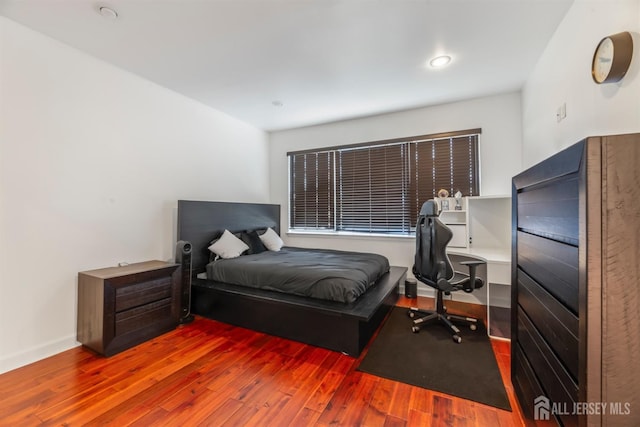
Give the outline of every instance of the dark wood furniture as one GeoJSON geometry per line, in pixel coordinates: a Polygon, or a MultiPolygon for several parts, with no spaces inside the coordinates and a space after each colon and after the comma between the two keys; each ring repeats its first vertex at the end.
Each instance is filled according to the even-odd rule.
{"type": "MultiPolygon", "coordinates": [[[[399,284],[404,282],[407,268],[392,266],[390,271],[385,275],[370,289],[352,304],[326,301],[195,278],[192,282],[192,313],[239,326],[341,352],[353,356],[358,356],[398,298],[399,284]]],[[[233,232],[272,227],[276,232],[280,230],[280,205],[179,200],[178,205],[178,239],[191,242],[193,250],[192,267],[194,276],[205,271],[209,258],[208,247],[212,239],[226,229],[233,232]]]]}
{"type": "Polygon", "coordinates": [[[110,356],[177,327],[180,305],[180,276],[179,265],[158,261],[149,261],[124,266],[107,268],[82,272],[78,273],[78,299],[77,340],[85,346],[105,356],[110,356]]]}
{"type": "MultiPolygon", "coordinates": [[[[564,426],[621,426],[640,425],[640,371],[638,361],[640,349],[640,167],[640,134],[586,138],[513,178],[512,345],[512,382],[525,417],[532,422],[549,414],[551,421],[564,426]],[[576,405],[585,403],[607,404],[600,413],[576,405]],[[537,399],[538,413],[534,413],[537,399]]],[[[547,426],[549,421],[537,420],[547,426]]]]}

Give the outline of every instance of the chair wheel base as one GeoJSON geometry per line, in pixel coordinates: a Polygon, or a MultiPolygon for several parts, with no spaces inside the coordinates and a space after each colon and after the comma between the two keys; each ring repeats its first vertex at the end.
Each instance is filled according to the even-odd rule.
{"type": "Polygon", "coordinates": [[[413,326],[412,328],[412,332],[414,333],[418,333],[420,331],[420,327],[417,326],[413,326]]]}
{"type": "Polygon", "coordinates": [[[475,331],[477,328],[476,324],[470,324],[470,329],[473,331],[475,331]]]}
{"type": "Polygon", "coordinates": [[[453,335],[452,337],[453,341],[457,343],[461,343],[462,339],[459,335],[453,335]]]}

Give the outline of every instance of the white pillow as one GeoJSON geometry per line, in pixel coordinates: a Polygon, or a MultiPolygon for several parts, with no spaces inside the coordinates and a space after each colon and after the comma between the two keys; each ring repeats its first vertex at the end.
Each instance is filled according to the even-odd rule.
{"type": "Polygon", "coordinates": [[[279,251],[282,247],[284,243],[280,237],[272,228],[268,228],[266,232],[258,236],[266,248],[271,251],[279,251]]]}
{"type": "Polygon", "coordinates": [[[225,230],[221,237],[214,243],[208,247],[210,251],[224,259],[234,258],[239,256],[250,247],[227,230],[225,230]]]}

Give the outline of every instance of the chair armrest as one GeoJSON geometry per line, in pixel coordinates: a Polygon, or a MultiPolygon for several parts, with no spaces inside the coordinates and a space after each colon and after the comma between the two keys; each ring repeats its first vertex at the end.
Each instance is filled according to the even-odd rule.
{"type": "Polygon", "coordinates": [[[464,289],[465,292],[471,292],[475,289],[476,275],[476,270],[478,266],[486,264],[486,261],[476,260],[470,261],[463,261],[458,264],[465,265],[469,268],[469,279],[468,286],[465,286],[464,289]]]}
{"type": "Polygon", "coordinates": [[[459,264],[463,265],[472,266],[470,265],[477,266],[485,264],[486,264],[486,261],[478,260],[472,260],[470,261],[463,261],[459,262],[459,264]]]}

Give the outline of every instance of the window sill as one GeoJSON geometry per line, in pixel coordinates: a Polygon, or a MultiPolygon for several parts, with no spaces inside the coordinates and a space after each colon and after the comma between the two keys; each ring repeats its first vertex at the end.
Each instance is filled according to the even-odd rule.
{"type": "Polygon", "coordinates": [[[405,240],[408,239],[415,240],[415,233],[409,234],[397,234],[375,233],[360,233],[356,232],[334,231],[324,230],[320,231],[308,230],[289,230],[285,233],[289,236],[307,236],[311,237],[315,236],[320,237],[342,237],[365,238],[372,238],[381,239],[379,238],[390,239],[388,238],[405,240]]]}

